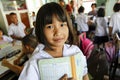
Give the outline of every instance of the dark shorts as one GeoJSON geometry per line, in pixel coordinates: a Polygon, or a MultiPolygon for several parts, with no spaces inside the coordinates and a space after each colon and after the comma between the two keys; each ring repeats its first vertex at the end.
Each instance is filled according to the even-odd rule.
{"type": "Polygon", "coordinates": [[[107,42],[108,42],[109,39],[108,36],[95,36],[94,40],[94,44],[101,44],[107,42]]]}

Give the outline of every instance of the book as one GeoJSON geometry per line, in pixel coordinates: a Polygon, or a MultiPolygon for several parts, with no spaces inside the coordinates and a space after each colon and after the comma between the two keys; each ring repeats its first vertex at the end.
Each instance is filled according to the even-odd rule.
{"type": "Polygon", "coordinates": [[[82,80],[83,75],[83,71],[84,67],[83,68],[84,63],[83,63],[84,61],[82,60],[86,60],[83,58],[85,58],[82,53],[76,53],[76,54],[71,56],[58,58],[47,59],[43,59],[38,61],[38,65],[40,73],[40,79],[43,80],[58,80],[65,74],[69,75],[68,76],[68,77],[72,77],[76,79],[77,80],[82,80]]]}

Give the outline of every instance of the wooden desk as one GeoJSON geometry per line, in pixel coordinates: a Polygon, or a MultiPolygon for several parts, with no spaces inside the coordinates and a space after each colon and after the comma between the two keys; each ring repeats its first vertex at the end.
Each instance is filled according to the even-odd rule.
{"type": "MultiPolygon", "coordinates": [[[[0,79],[8,73],[10,72],[9,68],[5,67],[1,65],[1,60],[0,62],[0,79]]],[[[13,64],[13,61],[18,58],[18,57],[22,52],[21,50],[21,52],[12,57],[7,59],[9,62],[13,64]]],[[[14,45],[16,46],[12,46],[15,47],[17,49],[21,49],[23,47],[20,45],[14,45]]]]}

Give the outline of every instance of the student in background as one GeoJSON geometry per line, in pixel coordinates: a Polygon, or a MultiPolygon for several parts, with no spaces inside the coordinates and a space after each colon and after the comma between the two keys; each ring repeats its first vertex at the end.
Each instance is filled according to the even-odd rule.
{"type": "Polygon", "coordinates": [[[78,8],[78,13],[79,13],[75,21],[77,24],[77,28],[80,33],[84,33],[83,32],[87,33],[89,29],[88,26],[87,22],[88,24],[88,18],[84,13],[84,7],[82,6],[80,6],[79,10],[78,8]]]}
{"type": "Polygon", "coordinates": [[[88,15],[92,15],[93,17],[97,15],[97,12],[96,7],[97,7],[96,3],[92,3],[91,6],[92,10],[88,13],[88,15]]]}
{"type": "Polygon", "coordinates": [[[3,30],[0,28],[0,42],[12,42],[14,40],[12,38],[8,36],[3,34],[3,30]]]}
{"type": "Polygon", "coordinates": [[[28,32],[28,34],[33,34],[31,35],[37,36],[35,34],[35,30],[36,22],[35,20],[33,23],[33,28],[30,28],[28,32]]]}
{"type": "Polygon", "coordinates": [[[31,17],[33,22],[36,21],[36,17],[35,12],[32,12],[32,16],[31,17]]]}
{"type": "Polygon", "coordinates": [[[20,61],[23,57],[23,56],[28,58],[28,60],[31,56],[34,50],[38,44],[37,40],[35,39],[37,38],[32,35],[26,35],[22,40],[22,51],[23,53],[18,57],[19,58],[15,60],[14,63],[15,64],[11,64],[8,60],[7,62],[7,59],[3,59],[2,61],[2,65],[6,67],[7,67],[14,72],[19,75],[21,72],[23,68],[23,64],[22,66],[19,66],[20,62],[20,61]]]}
{"type": "Polygon", "coordinates": [[[116,33],[116,32],[120,32],[120,3],[116,3],[113,8],[114,12],[111,17],[110,19],[109,28],[109,34],[112,38],[112,35],[116,33]]]}
{"type": "MultiPolygon", "coordinates": [[[[36,30],[35,28],[36,36],[37,38],[39,43],[40,43],[37,48],[39,49],[37,53],[36,52],[25,66],[19,78],[19,80],[40,80],[40,74],[37,62],[39,58],[39,60],[49,58],[55,58],[69,56],[76,54],[79,51],[83,58],[83,68],[84,68],[82,76],[83,78],[83,80],[89,80],[88,77],[87,72],[87,68],[86,59],[82,52],[81,51],[77,46],[73,45],[74,43],[74,39],[73,28],[69,22],[69,18],[70,19],[66,13],[60,5],[56,3],[52,2],[44,5],[40,8],[37,14],[36,25],[36,30]],[[65,43],[67,42],[68,44],[65,43]]],[[[59,80],[66,80],[69,78],[66,76],[59,80]]]]}
{"type": "Polygon", "coordinates": [[[36,36],[35,33],[36,21],[33,22],[33,26],[34,26],[32,31],[32,35],[36,36]]]}
{"type": "Polygon", "coordinates": [[[22,22],[18,22],[17,16],[16,13],[12,13],[14,12],[10,13],[10,18],[12,23],[10,25],[8,31],[8,35],[12,37],[13,39],[20,40],[24,37],[27,33],[25,29],[26,27],[22,22]]]}
{"type": "Polygon", "coordinates": [[[98,45],[97,47],[100,48],[100,44],[103,44],[104,47],[104,43],[108,41],[108,36],[107,32],[108,24],[108,19],[109,18],[105,17],[105,12],[104,8],[99,8],[97,12],[97,16],[95,22],[96,26],[95,35],[94,43],[98,45]]]}
{"type": "Polygon", "coordinates": [[[75,1],[73,0],[70,1],[70,6],[72,9],[72,16],[73,14],[75,18],[76,17],[75,6],[75,1]]]}
{"type": "Polygon", "coordinates": [[[72,15],[72,9],[70,5],[68,3],[66,6],[66,10],[68,14],[70,17],[72,25],[74,26],[75,17],[72,15]]]}
{"type": "Polygon", "coordinates": [[[95,22],[94,24],[94,20],[95,20],[97,15],[97,11],[96,7],[97,7],[96,3],[92,3],[91,6],[92,10],[88,13],[89,19],[88,25],[89,27],[89,33],[94,32],[96,27],[95,22]]]}
{"type": "Polygon", "coordinates": [[[65,1],[63,0],[59,0],[60,7],[61,5],[64,9],[65,7],[65,1]]]}

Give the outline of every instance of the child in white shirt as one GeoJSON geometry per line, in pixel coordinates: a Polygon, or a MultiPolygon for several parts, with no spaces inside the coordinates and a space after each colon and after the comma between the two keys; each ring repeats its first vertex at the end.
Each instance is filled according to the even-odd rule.
{"type": "MultiPolygon", "coordinates": [[[[69,19],[66,13],[62,7],[59,4],[52,2],[44,5],[40,8],[37,14],[36,25],[35,29],[36,35],[37,38],[39,43],[42,43],[37,46],[37,51],[36,53],[32,53],[34,54],[30,60],[26,64],[19,78],[19,80],[41,80],[40,75],[40,73],[37,62],[38,62],[38,60],[49,58],[55,58],[69,56],[76,54],[78,51],[82,55],[83,59],[82,58],[83,64],[84,71],[83,69],[82,79],[85,80],[89,80],[88,77],[87,72],[87,68],[86,59],[84,55],[83,55],[81,51],[77,46],[73,45],[74,41],[74,36],[72,27],[69,22],[69,19]],[[70,44],[65,44],[67,42],[70,44]]],[[[63,78],[61,75],[60,80],[66,79],[65,80],[69,79],[66,74],[65,76],[64,74],[63,78]]],[[[63,73],[65,74],[67,73],[63,73]]]]}
{"type": "Polygon", "coordinates": [[[108,24],[108,20],[105,16],[105,12],[104,8],[99,8],[97,12],[97,16],[95,21],[96,25],[95,36],[94,43],[97,44],[98,48],[100,48],[100,46],[103,42],[103,46],[104,48],[104,43],[108,41],[108,36],[107,32],[108,24]]]}
{"type": "Polygon", "coordinates": [[[26,27],[22,22],[18,22],[17,16],[16,13],[10,13],[10,18],[12,22],[9,27],[8,31],[8,35],[12,37],[13,39],[20,40],[24,37],[27,33],[25,29],[26,27]]]}

